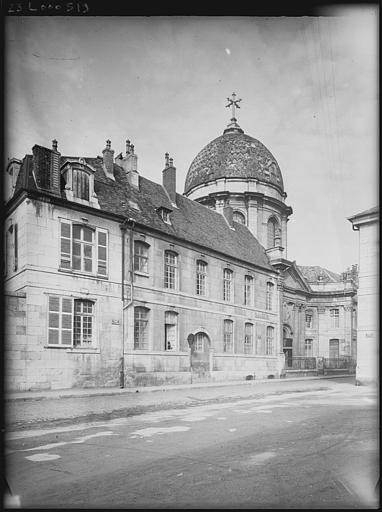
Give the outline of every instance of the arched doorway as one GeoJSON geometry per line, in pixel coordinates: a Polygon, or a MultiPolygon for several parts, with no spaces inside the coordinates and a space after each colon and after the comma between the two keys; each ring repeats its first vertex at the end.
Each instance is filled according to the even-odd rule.
{"type": "Polygon", "coordinates": [[[190,362],[191,366],[191,370],[197,372],[200,376],[200,374],[204,374],[212,370],[211,363],[211,341],[209,335],[205,329],[197,329],[187,337],[190,346],[191,352],[191,358],[190,362]]]}
{"type": "Polygon", "coordinates": [[[283,328],[283,351],[285,355],[285,364],[286,368],[292,368],[293,364],[293,333],[289,325],[284,325],[283,328]]]}

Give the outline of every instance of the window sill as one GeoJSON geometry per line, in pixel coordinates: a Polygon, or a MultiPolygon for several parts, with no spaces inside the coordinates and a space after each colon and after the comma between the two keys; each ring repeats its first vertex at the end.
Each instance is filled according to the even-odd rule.
{"type": "Polygon", "coordinates": [[[139,271],[134,271],[134,274],[139,276],[146,277],[150,277],[149,273],[147,273],[139,271]]]}
{"type": "Polygon", "coordinates": [[[108,276],[103,275],[99,274],[82,271],[79,271],[70,269],[66,269],[59,267],[58,270],[60,272],[77,276],[90,277],[105,280],[109,280],[108,276]]]}
{"type": "Polygon", "coordinates": [[[62,345],[44,345],[44,347],[42,348],[49,349],[58,349],[63,350],[63,349],[68,353],[92,353],[99,354],[101,349],[97,348],[87,348],[83,347],[77,348],[73,348],[68,346],[62,345]]]}
{"type": "Polygon", "coordinates": [[[98,348],[90,348],[81,347],[77,348],[67,348],[66,352],[69,353],[85,353],[96,354],[100,354],[100,349],[98,348]]]}

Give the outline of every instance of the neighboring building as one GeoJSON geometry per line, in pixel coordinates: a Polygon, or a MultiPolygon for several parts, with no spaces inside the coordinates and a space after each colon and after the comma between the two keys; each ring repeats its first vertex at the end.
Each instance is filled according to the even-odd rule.
{"type": "Polygon", "coordinates": [[[379,380],[378,366],[379,358],[378,323],[378,291],[379,273],[378,269],[379,253],[379,207],[374,207],[348,218],[352,225],[354,230],[359,231],[359,273],[358,306],[357,351],[356,379],[358,384],[376,384],[379,380]]]}
{"type": "Polygon", "coordinates": [[[162,185],[140,176],[134,146],[127,141],[125,154],[115,157],[109,140],[100,157],[61,156],[55,140],[51,149],[36,145],[22,160],[11,159],[6,171],[5,280],[7,321],[6,376],[7,389],[20,390],[122,385],[129,386],[274,377],[281,377],[285,364],[292,367],[296,358],[354,356],[355,288],[354,275],[339,276],[319,267],[301,267],[283,257],[287,247],[287,221],[293,210],[285,204],[286,195],[280,170],[273,156],[260,142],[244,134],[233,116],[224,134],[202,150],[191,165],[187,178],[184,195],[176,194],[176,168],[166,152],[162,185]]]}

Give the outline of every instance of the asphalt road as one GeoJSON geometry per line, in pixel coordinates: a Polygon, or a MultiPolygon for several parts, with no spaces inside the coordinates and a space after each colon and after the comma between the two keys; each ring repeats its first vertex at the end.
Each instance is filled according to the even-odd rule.
{"type": "Polygon", "coordinates": [[[80,423],[43,430],[22,430],[8,433],[6,452],[8,480],[13,493],[20,496],[21,507],[56,508],[337,508],[378,508],[376,488],[379,476],[378,417],[377,398],[373,390],[345,384],[333,390],[293,393],[145,413],[141,415],[90,423],[80,423]]]}

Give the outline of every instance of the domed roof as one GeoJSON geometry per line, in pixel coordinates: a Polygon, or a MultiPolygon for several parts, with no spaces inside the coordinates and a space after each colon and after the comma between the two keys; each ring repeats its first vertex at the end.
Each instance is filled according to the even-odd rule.
{"type": "Polygon", "coordinates": [[[244,133],[242,129],[235,123],[224,131],[223,135],[215,139],[204,147],[195,158],[191,164],[186,177],[184,193],[186,195],[196,186],[205,184],[220,178],[254,178],[265,184],[273,184],[282,194],[284,190],[282,175],[277,162],[269,150],[258,140],[244,133]]]}

